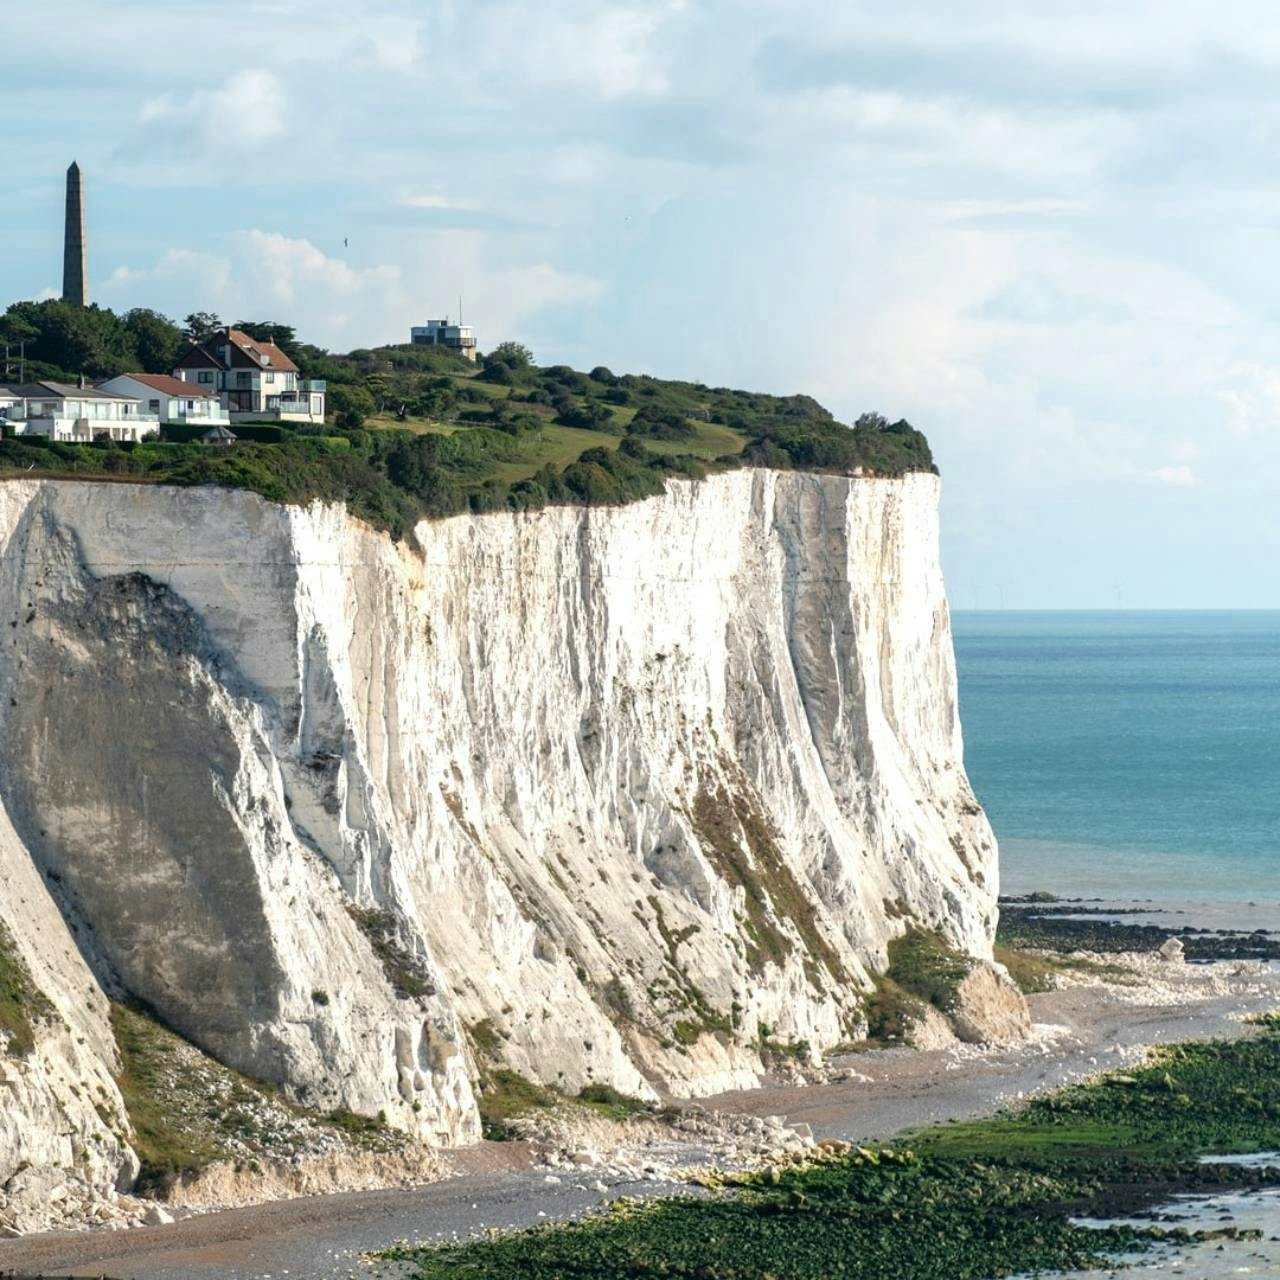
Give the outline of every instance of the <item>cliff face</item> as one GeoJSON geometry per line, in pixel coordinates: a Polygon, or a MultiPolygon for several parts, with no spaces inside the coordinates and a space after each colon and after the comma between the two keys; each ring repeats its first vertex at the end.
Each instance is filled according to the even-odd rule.
{"type": "Polygon", "coordinates": [[[104,992],[135,997],[210,1055],[324,1108],[346,1105],[443,1144],[476,1137],[475,1052],[570,1091],[594,1079],[638,1094],[710,1092],[757,1079],[760,1035],[825,1048],[862,1032],[862,998],[892,939],[911,922],[938,927],[972,955],[989,958],[996,889],[995,844],[963,774],[951,640],[937,552],[937,480],[923,474],[885,481],[744,470],[670,488],[663,497],[624,507],[458,518],[419,526],[417,546],[398,546],[332,507],[282,508],[240,492],[21,481],[0,484],[0,919],[54,1015],[37,1021],[33,1051],[0,1058],[0,1073],[26,1119],[0,1127],[0,1188],[22,1161],[48,1160],[55,1130],[61,1159],[103,1187],[130,1173],[104,992]],[[57,1081],[78,1078],[84,1102],[57,1081]]]}

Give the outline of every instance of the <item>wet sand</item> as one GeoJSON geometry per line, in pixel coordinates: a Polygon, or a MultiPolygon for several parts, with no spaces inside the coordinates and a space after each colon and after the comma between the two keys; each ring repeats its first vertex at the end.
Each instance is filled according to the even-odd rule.
{"type": "MultiPolygon", "coordinates": [[[[0,1270],[158,1280],[277,1280],[282,1277],[346,1277],[369,1273],[360,1253],[400,1239],[451,1239],[492,1227],[520,1226],[574,1216],[620,1195],[672,1194],[671,1184],[617,1182],[602,1192],[591,1190],[593,1171],[563,1172],[556,1183],[528,1165],[528,1153],[517,1144],[483,1144],[456,1157],[457,1177],[418,1188],[301,1198],[193,1217],[170,1225],[126,1231],[46,1234],[0,1243],[0,1270]]],[[[1037,1031],[1032,1043],[1009,1049],[955,1048],[928,1052],[897,1051],[853,1056],[840,1063],[862,1077],[836,1083],[754,1089],[704,1100],[708,1107],[808,1122],[817,1136],[862,1141],[889,1137],[907,1128],[989,1113],[1012,1101],[1128,1061],[1149,1044],[1241,1032],[1243,1015],[1280,1005],[1280,969],[1233,965],[1160,967],[1148,964],[1148,980],[1142,987],[1078,986],[1030,997],[1037,1031]]]]}

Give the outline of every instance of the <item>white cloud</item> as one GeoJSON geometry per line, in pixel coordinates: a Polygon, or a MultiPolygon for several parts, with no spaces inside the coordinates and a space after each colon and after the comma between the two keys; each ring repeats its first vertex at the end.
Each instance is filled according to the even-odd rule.
{"type": "Polygon", "coordinates": [[[1161,466],[1147,474],[1165,485],[1179,487],[1188,487],[1194,485],[1196,481],[1193,469],[1187,464],[1161,466]]]}
{"type": "Polygon", "coordinates": [[[146,165],[148,158],[172,156],[196,165],[216,156],[252,154],[280,144],[288,133],[289,113],[288,96],[283,82],[275,72],[261,68],[242,68],[213,89],[195,89],[184,94],[165,93],[144,100],[138,112],[138,130],[133,140],[121,149],[122,158],[146,165]]]}
{"type": "Polygon", "coordinates": [[[100,290],[104,302],[120,309],[146,304],[179,316],[193,310],[212,310],[226,319],[275,319],[295,325],[302,337],[337,350],[404,340],[411,325],[452,309],[448,302],[463,291],[470,311],[480,318],[481,346],[490,346],[530,324],[546,309],[590,299],[599,292],[599,283],[586,275],[563,272],[548,264],[496,265],[481,239],[467,233],[444,233],[434,238],[432,258],[450,264],[447,275],[440,268],[408,270],[392,262],[361,267],[326,253],[308,240],[250,228],[231,235],[225,253],[170,249],[150,268],[118,268],[100,290]]]}
{"type": "Polygon", "coordinates": [[[1222,375],[1217,397],[1226,410],[1225,425],[1234,435],[1247,436],[1280,428],[1280,365],[1241,360],[1233,363],[1222,375]]]}
{"type": "Polygon", "coordinates": [[[520,91],[522,87],[577,90],[609,102],[630,97],[660,97],[669,90],[668,70],[661,55],[661,38],[668,17],[678,16],[682,6],[658,3],[642,6],[603,4],[590,0],[541,6],[535,11],[521,0],[474,7],[467,38],[472,66],[480,63],[480,77],[498,75],[509,89],[520,91]]]}
{"type": "Polygon", "coordinates": [[[405,196],[400,202],[404,207],[420,209],[467,211],[473,209],[473,205],[439,194],[428,193],[405,196]]]}

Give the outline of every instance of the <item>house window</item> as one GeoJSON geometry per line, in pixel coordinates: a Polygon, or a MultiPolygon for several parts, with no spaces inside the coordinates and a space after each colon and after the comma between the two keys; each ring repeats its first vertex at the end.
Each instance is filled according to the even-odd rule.
{"type": "Polygon", "coordinates": [[[148,401],[149,408],[149,412],[158,414],[160,409],[160,403],[159,399],[152,399],[148,401]]]}
{"type": "Polygon", "coordinates": [[[206,384],[212,384],[214,380],[214,375],[213,371],[203,370],[198,372],[198,382],[206,384]]]}
{"type": "Polygon", "coordinates": [[[239,371],[236,375],[236,382],[238,387],[246,387],[250,386],[250,373],[246,371],[239,371]]]}
{"type": "Polygon", "coordinates": [[[265,383],[274,385],[275,380],[275,372],[267,372],[265,375],[265,383]]]}

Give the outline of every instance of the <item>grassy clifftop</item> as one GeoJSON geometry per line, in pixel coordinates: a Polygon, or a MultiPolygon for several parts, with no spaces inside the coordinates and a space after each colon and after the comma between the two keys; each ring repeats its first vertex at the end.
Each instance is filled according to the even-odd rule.
{"type": "Polygon", "coordinates": [[[518,353],[506,361],[495,352],[479,370],[445,352],[429,348],[395,347],[325,359],[318,372],[329,376],[332,422],[322,426],[235,427],[242,441],[230,450],[181,441],[177,432],[137,445],[66,445],[25,438],[0,441],[0,472],[243,488],[281,502],[344,501],[353,513],[400,537],[420,518],[474,511],[536,508],[550,504],[617,504],[660,493],[668,476],[694,477],[743,465],[885,475],[934,470],[928,443],[910,424],[868,414],[846,427],[808,396],[781,397],[596,369],[586,374],[561,366],[538,368],[518,353]]]}

